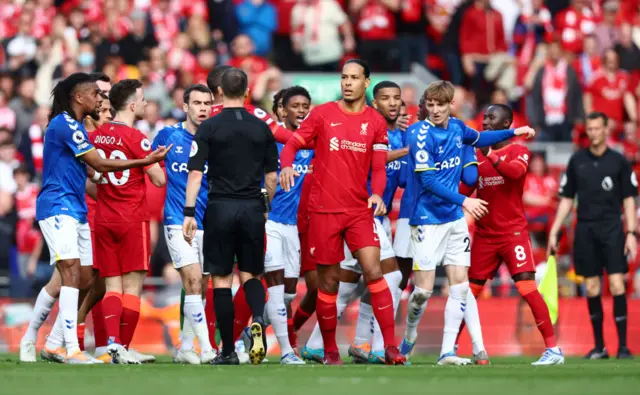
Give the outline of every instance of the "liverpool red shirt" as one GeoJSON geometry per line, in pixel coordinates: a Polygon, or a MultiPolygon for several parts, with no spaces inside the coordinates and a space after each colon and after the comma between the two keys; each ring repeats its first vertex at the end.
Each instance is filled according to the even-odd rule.
{"type": "MultiPolygon", "coordinates": [[[[98,182],[97,189],[98,197],[95,218],[95,222],[106,222],[115,223],[145,221],[149,220],[149,214],[146,193],[145,173],[143,168],[135,168],[122,171],[104,174],[102,180],[98,182]]],[[[116,121],[102,125],[92,133],[91,139],[98,153],[102,156],[109,159],[144,159],[151,151],[151,144],[144,134],[136,129],[116,121]]]]}
{"type": "MultiPolygon", "coordinates": [[[[344,111],[338,102],[330,102],[314,107],[292,138],[297,139],[301,146],[315,145],[314,178],[309,195],[308,208],[310,212],[337,213],[366,212],[369,193],[367,184],[372,165],[373,151],[386,151],[388,143],[386,121],[377,111],[367,105],[360,113],[349,113],[344,111]]],[[[292,166],[285,154],[284,149],[281,158],[282,167],[292,166]]]]}
{"type": "Polygon", "coordinates": [[[522,197],[530,155],[529,150],[524,146],[513,143],[493,152],[501,158],[501,165],[516,166],[522,166],[521,176],[516,179],[507,178],[501,174],[478,149],[477,153],[479,164],[478,170],[479,174],[477,190],[477,198],[484,200],[488,203],[489,213],[477,222],[476,234],[483,236],[505,236],[528,231],[528,224],[525,213],[522,197]]]}

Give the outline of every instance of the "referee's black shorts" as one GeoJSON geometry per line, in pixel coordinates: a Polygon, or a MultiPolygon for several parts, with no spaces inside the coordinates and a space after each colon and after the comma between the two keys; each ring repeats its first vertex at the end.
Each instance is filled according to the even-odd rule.
{"type": "Polygon", "coordinates": [[[621,221],[587,222],[578,222],[575,229],[574,248],[574,265],[577,274],[586,277],[602,276],[604,269],[608,274],[625,273],[628,271],[628,264],[624,252],[625,236],[621,221]]]}
{"type": "Polygon", "coordinates": [[[261,199],[246,199],[216,198],[209,200],[204,221],[204,238],[203,242],[205,270],[209,270],[212,275],[223,276],[232,274],[235,256],[237,258],[239,271],[258,275],[264,272],[264,235],[265,229],[264,208],[261,199]]]}

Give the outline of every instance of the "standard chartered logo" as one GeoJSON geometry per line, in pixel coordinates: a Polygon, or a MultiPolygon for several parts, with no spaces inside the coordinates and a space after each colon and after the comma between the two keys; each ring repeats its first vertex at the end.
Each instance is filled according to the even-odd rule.
{"type": "Polygon", "coordinates": [[[338,151],[340,143],[338,138],[336,137],[332,137],[330,140],[330,151],[338,151]]]}

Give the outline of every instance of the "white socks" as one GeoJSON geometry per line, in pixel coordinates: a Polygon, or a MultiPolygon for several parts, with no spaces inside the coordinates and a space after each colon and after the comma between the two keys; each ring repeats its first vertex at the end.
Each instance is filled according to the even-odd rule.
{"type": "Polygon", "coordinates": [[[186,320],[183,327],[185,330],[188,323],[198,340],[203,353],[210,351],[212,347],[209,340],[208,328],[205,315],[204,306],[201,295],[197,294],[198,295],[186,295],[184,301],[184,313],[186,320]]]}
{"type": "Polygon", "coordinates": [[[478,308],[476,300],[472,292],[467,292],[467,303],[464,315],[464,319],[472,341],[473,349],[473,354],[475,355],[484,350],[483,340],[478,308]]]}
{"type": "Polygon", "coordinates": [[[277,285],[268,288],[269,297],[266,304],[266,314],[273,328],[276,337],[280,346],[282,356],[292,352],[293,350],[290,344],[288,335],[287,318],[287,311],[284,298],[284,285],[277,285]]]}
{"type": "Polygon", "coordinates": [[[444,328],[442,346],[440,354],[441,356],[454,350],[455,341],[460,328],[461,323],[464,317],[467,306],[467,295],[469,292],[469,285],[468,281],[463,283],[450,286],[449,296],[445,307],[444,328]]]}
{"type": "Polygon", "coordinates": [[[431,296],[433,291],[428,291],[416,286],[409,298],[408,310],[407,314],[405,335],[404,337],[408,342],[413,343],[417,340],[417,328],[421,320],[421,318],[427,306],[428,300],[431,296]]]}
{"type": "Polygon", "coordinates": [[[46,319],[55,302],[56,299],[49,295],[45,288],[42,288],[36,300],[32,316],[29,322],[29,325],[21,341],[31,341],[36,342],[38,331],[46,319]]]}
{"type": "MultiPolygon", "coordinates": [[[[338,295],[336,303],[337,309],[338,319],[340,319],[342,314],[346,308],[348,302],[359,285],[356,283],[352,283],[340,282],[339,287],[338,295]]],[[[324,345],[321,332],[317,322],[309,339],[306,344],[307,347],[311,349],[322,349],[324,345]]]]}
{"type": "Polygon", "coordinates": [[[361,302],[359,307],[359,311],[358,318],[356,326],[356,331],[354,339],[354,346],[361,346],[370,342],[372,338],[374,328],[374,324],[375,318],[372,307],[369,303],[361,302]]]}
{"type": "Polygon", "coordinates": [[[61,314],[58,314],[57,318],[51,331],[46,340],[46,345],[45,343],[46,348],[50,350],[54,350],[58,348],[63,346],[64,342],[64,337],[62,319],[61,314]]]}
{"type": "Polygon", "coordinates": [[[67,355],[71,356],[80,351],[77,333],[77,326],[78,304],[79,290],[76,288],[62,286],[60,294],[59,303],[60,308],[59,315],[63,320],[62,324],[65,344],[67,349],[67,355]]]}

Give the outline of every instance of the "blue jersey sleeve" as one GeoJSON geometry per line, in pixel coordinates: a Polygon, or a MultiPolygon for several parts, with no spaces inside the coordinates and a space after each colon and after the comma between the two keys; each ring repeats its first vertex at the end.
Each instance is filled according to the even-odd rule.
{"type": "Polygon", "coordinates": [[[64,117],[64,122],[59,122],[60,129],[56,134],[58,142],[70,149],[76,157],[81,156],[94,149],[93,145],[89,142],[88,135],[83,125],[82,125],[74,119],[69,116],[65,112],[64,117]]]}
{"type": "Polygon", "coordinates": [[[471,187],[475,185],[477,181],[478,177],[478,162],[476,154],[474,149],[470,146],[465,146],[463,149],[463,169],[462,173],[461,180],[464,184],[471,187]]]}
{"type": "Polygon", "coordinates": [[[164,146],[165,145],[166,135],[166,128],[163,128],[156,136],[153,141],[152,144],[152,149],[155,150],[160,146],[164,146]]]}

